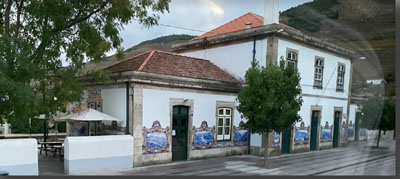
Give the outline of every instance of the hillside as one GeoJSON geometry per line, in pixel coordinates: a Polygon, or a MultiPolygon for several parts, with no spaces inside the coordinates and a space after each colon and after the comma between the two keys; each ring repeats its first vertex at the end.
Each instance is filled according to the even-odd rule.
{"type": "MultiPolygon", "coordinates": [[[[151,40],[145,41],[142,42],[137,45],[133,46],[129,48],[124,51],[125,57],[125,59],[145,52],[151,50],[170,51],[173,44],[182,43],[189,40],[194,38],[195,36],[188,35],[184,34],[181,35],[171,35],[159,37],[151,40]]],[[[120,62],[119,59],[118,61],[114,55],[105,58],[98,63],[91,62],[87,64],[86,63],[85,69],[81,72],[84,73],[84,74],[101,69],[102,69],[120,62]]]]}
{"type": "Polygon", "coordinates": [[[354,67],[352,92],[357,93],[362,93],[371,89],[364,82],[368,79],[376,79],[383,78],[390,83],[385,84],[385,94],[391,96],[395,96],[395,87],[393,77],[395,73],[395,40],[395,0],[316,0],[290,9],[281,13],[280,20],[281,22],[300,30],[305,33],[311,35],[324,39],[328,41],[354,50],[361,56],[367,57],[365,60],[355,59],[353,62],[354,67]]]}

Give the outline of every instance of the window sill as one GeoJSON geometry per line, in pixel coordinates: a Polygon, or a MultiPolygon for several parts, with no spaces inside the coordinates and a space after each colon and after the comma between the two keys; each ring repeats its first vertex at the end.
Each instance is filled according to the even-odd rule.
{"type": "Polygon", "coordinates": [[[345,90],[336,89],[336,93],[337,92],[343,93],[344,91],[345,90]]]}
{"type": "Polygon", "coordinates": [[[317,89],[322,90],[324,88],[321,86],[315,86],[314,84],[313,89],[317,89]]]}

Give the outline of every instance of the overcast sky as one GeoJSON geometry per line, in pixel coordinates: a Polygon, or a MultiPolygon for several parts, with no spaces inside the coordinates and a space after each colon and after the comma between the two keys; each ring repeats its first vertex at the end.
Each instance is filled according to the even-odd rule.
{"type": "MultiPolygon", "coordinates": [[[[202,31],[209,31],[240,16],[249,12],[253,12],[262,16],[264,15],[264,0],[183,0],[171,0],[169,13],[160,14],[160,18],[159,23],[162,24],[170,25],[202,31]]],[[[132,21],[131,23],[125,26],[123,31],[119,34],[123,37],[123,47],[126,49],[143,41],[153,39],[157,37],[174,34],[181,34],[200,35],[204,33],[193,31],[173,28],[160,25],[149,28],[145,28],[136,21],[132,21]]],[[[310,2],[313,0],[279,0],[279,7],[280,11],[284,11],[292,7],[295,7],[306,2],[310,2]]],[[[113,52],[108,53],[113,55],[113,52]]]]}

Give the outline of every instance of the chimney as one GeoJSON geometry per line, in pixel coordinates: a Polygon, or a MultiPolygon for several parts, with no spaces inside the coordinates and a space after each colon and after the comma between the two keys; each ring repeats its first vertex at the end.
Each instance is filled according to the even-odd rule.
{"type": "Polygon", "coordinates": [[[279,0],[265,0],[264,17],[264,25],[275,24],[279,24],[279,0]]]}

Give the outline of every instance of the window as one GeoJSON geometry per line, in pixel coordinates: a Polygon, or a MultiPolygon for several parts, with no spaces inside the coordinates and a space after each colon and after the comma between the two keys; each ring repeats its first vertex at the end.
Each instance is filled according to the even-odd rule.
{"type": "Polygon", "coordinates": [[[339,64],[338,68],[337,83],[336,91],[341,92],[345,91],[344,90],[344,84],[345,70],[345,66],[343,64],[339,64]]]}
{"type": "Polygon", "coordinates": [[[287,56],[287,65],[291,65],[290,64],[294,65],[295,68],[297,68],[297,62],[298,56],[297,58],[297,53],[293,51],[288,51],[287,56]]]}
{"type": "Polygon", "coordinates": [[[231,108],[218,108],[217,123],[217,140],[230,140],[231,133],[232,113],[231,115],[232,111],[231,108]]]}
{"type": "Polygon", "coordinates": [[[314,82],[314,87],[317,88],[322,89],[323,87],[323,74],[324,64],[324,60],[321,58],[317,58],[315,61],[315,65],[314,82]]]}

